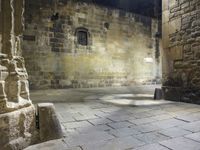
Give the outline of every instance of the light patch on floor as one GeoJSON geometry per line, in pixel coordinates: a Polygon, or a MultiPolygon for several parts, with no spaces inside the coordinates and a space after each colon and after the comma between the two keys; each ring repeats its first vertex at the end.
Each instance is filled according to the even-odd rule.
{"type": "Polygon", "coordinates": [[[153,95],[147,94],[114,94],[112,95],[107,95],[100,98],[103,102],[106,102],[115,104],[124,105],[141,106],[156,105],[167,104],[174,103],[170,101],[160,100],[151,100],[153,99],[153,95]]]}

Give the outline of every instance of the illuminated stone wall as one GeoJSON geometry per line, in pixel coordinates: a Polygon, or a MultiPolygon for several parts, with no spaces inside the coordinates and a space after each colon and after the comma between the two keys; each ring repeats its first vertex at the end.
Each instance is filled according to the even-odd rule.
{"type": "Polygon", "coordinates": [[[161,77],[160,60],[160,53],[156,46],[159,47],[159,37],[156,41],[158,29],[158,21],[153,19],[130,13],[97,6],[84,3],[73,3],[69,2],[64,4],[60,3],[53,7],[52,4],[41,5],[44,7],[39,7],[34,8],[31,4],[26,7],[27,11],[26,16],[26,29],[24,33],[23,50],[23,54],[25,57],[27,69],[29,73],[30,83],[31,88],[39,89],[41,88],[94,87],[98,87],[118,85],[126,85],[140,83],[152,83],[161,77]],[[87,45],[78,44],[77,34],[76,33],[77,29],[84,29],[87,33],[87,45]]]}
{"type": "Polygon", "coordinates": [[[200,24],[199,20],[200,14],[199,12],[200,8],[200,0],[163,0],[163,49],[164,47],[163,56],[163,86],[166,99],[189,102],[199,103],[199,99],[200,93],[199,94],[200,82],[200,66],[199,62],[200,54],[199,50],[200,48],[200,24]]]}

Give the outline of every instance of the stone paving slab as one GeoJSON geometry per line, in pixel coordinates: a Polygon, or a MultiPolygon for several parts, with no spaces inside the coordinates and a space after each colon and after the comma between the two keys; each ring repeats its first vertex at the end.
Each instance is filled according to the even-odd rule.
{"type": "Polygon", "coordinates": [[[164,135],[160,134],[156,132],[152,132],[143,134],[133,135],[133,136],[141,141],[142,141],[147,144],[151,144],[161,142],[159,141],[163,141],[169,139],[170,139],[170,138],[164,135]]]}
{"type": "Polygon", "coordinates": [[[113,129],[107,132],[110,134],[115,136],[116,137],[124,137],[134,135],[140,134],[142,133],[138,131],[133,129],[134,128],[122,128],[118,129],[113,129]]]}
{"type": "Polygon", "coordinates": [[[63,123],[63,126],[66,128],[85,128],[83,127],[88,128],[93,126],[93,125],[87,121],[77,121],[77,122],[63,123]]]}
{"type": "Polygon", "coordinates": [[[62,112],[58,114],[58,115],[60,122],[74,122],[75,120],[73,117],[74,114],[73,114],[66,112],[62,112]]]}
{"type": "Polygon", "coordinates": [[[116,129],[128,127],[132,126],[133,124],[127,121],[123,121],[123,122],[109,123],[108,125],[113,128],[116,129]]]}
{"type": "MultiPolygon", "coordinates": [[[[108,98],[118,97],[113,94],[109,97],[109,95],[100,93],[102,95],[88,97],[85,102],[71,103],[55,103],[57,113],[63,127],[65,134],[65,138],[62,140],[56,140],[47,144],[48,143],[42,143],[42,145],[27,150],[43,149],[49,150],[62,150],[62,149],[66,150],[73,147],[83,150],[150,150],[200,150],[200,133],[200,121],[199,119],[200,105],[181,103],[177,102],[157,105],[139,106],[123,105],[107,103],[99,99],[104,95],[108,98]]],[[[130,93],[126,97],[130,97],[130,93]]],[[[119,95],[124,97],[127,95],[119,95]]]]}
{"type": "Polygon", "coordinates": [[[142,133],[147,133],[161,130],[162,129],[157,126],[150,124],[144,124],[146,125],[132,126],[130,127],[142,133]]]}
{"type": "Polygon", "coordinates": [[[94,126],[99,125],[105,124],[112,123],[112,121],[108,119],[105,119],[100,118],[96,119],[92,119],[88,120],[90,123],[94,125],[94,126]]]}
{"type": "Polygon", "coordinates": [[[74,117],[76,121],[82,121],[92,119],[98,119],[99,117],[94,114],[83,114],[85,115],[81,115],[74,117]]]}
{"type": "Polygon", "coordinates": [[[180,126],[178,125],[183,125],[187,124],[185,121],[179,120],[172,118],[173,119],[169,119],[155,122],[156,123],[152,123],[150,124],[160,127],[158,128],[167,129],[173,127],[180,126]]]}
{"type": "Polygon", "coordinates": [[[108,131],[112,130],[112,128],[105,124],[103,125],[99,125],[87,128],[77,128],[76,130],[80,133],[89,133],[97,131],[108,131]]]}
{"type": "Polygon", "coordinates": [[[118,115],[120,114],[116,115],[117,114],[113,115],[107,117],[108,119],[116,122],[119,122],[122,121],[120,122],[125,121],[131,120],[136,118],[132,115],[121,115],[123,114],[118,115]]]}
{"type": "Polygon", "coordinates": [[[176,150],[200,150],[200,143],[183,137],[179,137],[181,138],[176,138],[161,142],[159,143],[162,145],[169,148],[169,149],[176,150]]]}
{"type": "Polygon", "coordinates": [[[151,123],[156,121],[158,121],[151,117],[148,118],[136,119],[129,120],[130,122],[136,125],[139,125],[151,123]]]}
{"type": "Polygon", "coordinates": [[[179,137],[193,133],[191,132],[180,128],[175,127],[171,128],[164,130],[158,132],[160,133],[167,136],[172,138],[179,137]]]}
{"type": "Polygon", "coordinates": [[[115,138],[114,137],[114,136],[111,135],[106,132],[103,131],[99,132],[101,131],[96,131],[94,132],[82,133],[78,135],[67,137],[64,139],[68,146],[69,145],[70,147],[74,147],[83,145],[91,143],[95,144],[102,141],[107,141],[115,138]]]}
{"type": "Polygon", "coordinates": [[[159,144],[147,144],[149,145],[142,146],[138,148],[134,149],[131,150],[169,150],[169,149],[159,144]]]}
{"type": "Polygon", "coordinates": [[[182,125],[180,125],[180,128],[182,128],[189,131],[194,132],[200,132],[200,121],[196,121],[198,122],[193,122],[182,125]]]}
{"type": "Polygon", "coordinates": [[[190,114],[184,115],[179,115],[176,117],[174,117],[180,120],[184,120],[182,121],[189,122],[200,121],[200,113],[194,113],[190,114]]]}
{"type": "Polygon", "coordinates": [[[131,136],[127,136],[129,137],[119,138],[115,138],[115,139],[104,142],[100,142],[96,144],[92,144],[84,145],[81,147],[85,150],[124,150],[133,149],[133,148],[141,146],[145,144],[145,143],[131,136]]]}
{"type": "Polygon", "coordinates": [[[196,133],[195,133],[187,135],[185,137],[196,141],[199,142],[200,142],[200,132],[196,133]]]}
{"type": "Polygon", "coordinates": [[[165,113],[167,114],[158,115],[151,117],[151,118],[156,120],[159,121],[170,119],[174,118],[173,117],[172,115],[165,113]]]}

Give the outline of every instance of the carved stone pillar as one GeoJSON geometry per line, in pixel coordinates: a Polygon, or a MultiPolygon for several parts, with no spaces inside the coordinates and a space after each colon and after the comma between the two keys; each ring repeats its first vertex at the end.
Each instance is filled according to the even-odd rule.
{"type": "MultiPolygon", "coordinates": [[[[32,103],[29,96],[29,92],[28,75],[25,67],[25,63],[23,57],[19,56],[18,49],[19,51],[20,45],[19,38],[22,33],[23,29],[23,24],[24,0],[0,0],[0,34],[2,38],[1,45],[2,45],[0,53],[0,150],[18,150],[23,149],[29,145],[33,144],[41,140],[43,141],[51,139],[61,138],[62,136],[60,124],[58,119],[56,123],[54,110],[51,104],[50,107],[45,107],[46,112],[52,112],[45,116],[48,121],[47,125],[44,122],[41,126],[41,132],[36,126],[36,112],[35,108],[32,103]],[[42,135],[46,128],[50,123],[51,128],[48,127],[49,131],[54,128],[54,133],[47,138],[44,137],[40,138],[39,133],[42,135]]],[[[40,116],[37,117],[40,118],[40,116]]]]}
{"type": "Polygon", "coordinates": [[[1,21],[0,30],[2,37],[2,48],[0,56],[0,93],[0,113],[9,112],[21,108],[26,107],[32,105],[29,97],[28,76],[25,67],[24,63],[24,59],[20,56],[18,56],[18,52],[20,47],[20,37],[22,33],[24,26],[24,21],[23,17],[24,9],[24,0],[1,0],[1,9],[0,16],[1,21]]]}
{"type": "Polygon", "coordinates": [[[24,4],[24,0],[0,0],[0,48],[0,149],[4,150],[17,149],[22,149],[27,146],[34,143],[36,135],[35,120],[35,108],[32,104],[29,97],[28,76],[25,67],[23,58],[20,55],[19,57],[17,52],[19,47],[18,37],[22,34],[23,28],[23,18],[24,4]]]}

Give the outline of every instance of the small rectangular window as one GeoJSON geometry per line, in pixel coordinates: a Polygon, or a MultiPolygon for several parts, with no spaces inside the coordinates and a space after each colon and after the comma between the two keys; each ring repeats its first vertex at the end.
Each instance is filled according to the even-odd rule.
{"type": "Polygon", "coordinates": [[[88,45],[88,37],[87,32],[83,31],[78,31],[78,36],[77,34],[78,38],[77,36],[78,40],[78,44],[83,45],[88,45]]]}

